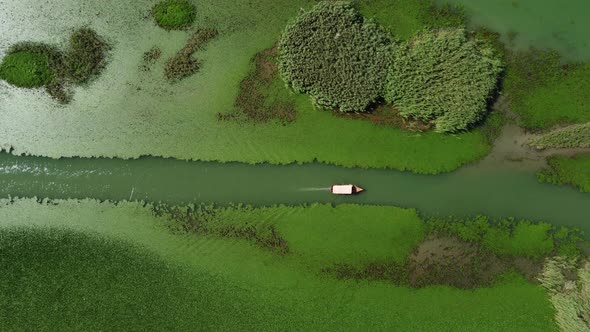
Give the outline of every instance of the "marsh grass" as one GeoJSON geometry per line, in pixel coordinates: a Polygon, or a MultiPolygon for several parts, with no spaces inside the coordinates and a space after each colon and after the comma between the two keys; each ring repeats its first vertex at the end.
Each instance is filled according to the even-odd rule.
{"type": "Polygon", "coordinates": [[[550,157],[548,160],[549,167],[537,173],[537,177],[540,182],[551,183],[557,185],[571,185],[577,187],[580,191],[590,193],[590,153],[580,154],[573,157],[559,156],[558,155],[550,157]]]}
{"type": "Polygon", "coordinates": [[[288,93],[278,74],[277,58],[277,46],[262,51],[256,54],[252,60],[254,67],[249,74],[240,84],[240,90],[234,104],[234,111],[226,113],[218,113],[217,116],[219,120],[243,122],[266,123],[275,120],[285,125],[290,123],[296,120],[297,113],[293,101],[289,98],[288,93]]]}
{"type": "Polygon", "coordinates": [[[196,7],[187,0],[165,0],[155,5],[152,10],[152,14],[157,24],[162,28],[168,30],[178,30],[187,28],[191,26],[195,19],[196,13],[196,7]]]}
{"type": "Polygon", "coordinates": [[[198,72],[201,66],[201,61],[193,57],[194,53],[202,49],[207,43],[218,35],[218,31],[214,29],[199,29],[190,36],[184,47],[180,50],[171,58],[167,62],[164,69],[165,77],[172,82],[181,80],[198,72]]]}
{"type": "Polygon", "coordinates": [[[287,242],[272,224],[263,224],[256,222],[226,223],[216,215],[216,211],[212,206],[196,205],[185,207],[172,207],[164,205],[160,205],[153,208],[154,213],[159,216],[165,216],[175,223],[169,225],[174,229],[189,233],[212,236],[228,239],[240,239],[248,241],[263,248],[271,250],[278,253],[285,254],[289,252],[289,248],[287,242]]]}
{"type": "Polygon", "coordinates": [[[0,78],[6,79],[8,83],[12,84],[18,87],[39,87],[44,86],[47,93],[63,105],[71,101],[72,95],[68,88],[73,85],[79,85],[87,83],[92,77],[98,75],[106,64],[107,56],[110,47],[96,32],[88,28],[80,28],[71,34],[69,48],[64,52],[55,47],[40,43],[24,42],[13,45],[9,50],[0,69],[0,78]]]}
{"type": "Polygon", "coordinates": [[[558,256],[546,260],[544,269],[539,278],[540,283],[549,293],[551,301],[556,311],[555,318],[562,332],[563,331],[581,332],[590,330],[590,262],[586,262],[571,258],[558,256]]]}

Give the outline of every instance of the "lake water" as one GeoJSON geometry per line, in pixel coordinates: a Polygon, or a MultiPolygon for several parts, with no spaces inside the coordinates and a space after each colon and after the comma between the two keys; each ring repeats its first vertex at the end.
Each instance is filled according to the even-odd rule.
{"type": "Polygon", "coordinates": [[[463,5],[473,26],[484,26],[501,33],[505,41],[509,41],[509,36],[514,34],[513,46],[518,49],[526,49],[530,47],[545,48],[553,48],[561,52],[566,59],[574,61],[584,61],[590,59],[590,38],[587,34],[590,30],[590,21],[587,16],[590,11],[590,0],[569,0],[565,1],[543,0],[447,0],[446,2],[463,5]]]}

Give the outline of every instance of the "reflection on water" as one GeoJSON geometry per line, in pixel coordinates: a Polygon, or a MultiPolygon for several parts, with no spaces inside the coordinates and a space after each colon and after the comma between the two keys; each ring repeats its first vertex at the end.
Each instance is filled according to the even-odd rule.
{"type": "Polygon", "coordinates": [[[104,200],[141,200],[178,204],[196,202],[206,202],[222,204],[245,203],[256,205],[326,203],[356,203],[390,205],[415,208],[428,215],[467,215],[484,214],[496,217],[514,217],[548,221],[553,223],[574,226],[590,230],[590,194],[581,193],[573,188],[538,183],[533,172],[525,169],[474,167],[465,168],[453,173],[435,176],[419,175],[400,171],[351,169],[321,164],[275,166],[266,164],[254,165],[227,163],[190,162],[158,158],[143,158],[136,160],[102,159],[54,159],[34,157],[20,157],[0,153],[0,196],[64,198],[94,198],[104,200]],[[354,196],[334,196],[329,191],[329,186],[338,183],[355,183],[368,191],[354,196]]]}

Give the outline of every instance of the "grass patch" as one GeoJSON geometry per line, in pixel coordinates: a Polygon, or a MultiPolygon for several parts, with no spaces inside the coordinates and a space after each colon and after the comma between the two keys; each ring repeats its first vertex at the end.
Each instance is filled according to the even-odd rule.
{"type": "Polygon", "coordinates": [[[171,81],[177,81],[190,76],[198,72],[201,66],[201,61],[197,59],[193,58],[193,54],[201,49],[210,41],[218,35],[217,29],[200,29],[191,35],[185,46],[180,50],[171,58],[167,62],[164,71],[166,78],[171,81]]]}
{"type": "Polygon", "coordinates": [[[34,50],[24,51],[9,52],[0,65],[0,78],[17,87],[28,88],[32,88],[44,86],[52,80],[53,75],[49,67],[49,60],[47,55],[42,52],[35,52],[34,50]]]}
{"type": "MultiPolygon", "coordinates": [[[[431,287],[412,289],[382,282],[357,282],[340,280],[311,273],[299,263],[295,254],[277,255],[235,239],[219,238],[194,234],[190,236],[174,235],[161,224],[166,222],[138,203],[100,203],[96,201],[58,201],[40,204],[35,200],[17,200],[12,203],[3,200],[0,215],[3,227],[45,228],[49,226],[76,230],[76,236],[67,241],[41,239],[37,242],[52,244],[41,246],[21,235],[17,241],[2,241],[1,246],[8,246],[11,255],[0,256],[0,262],[10,257],[10,264],[3,267],[0,280],[14,280],[7,284],[9,288],[26,290],[0,297],[0,310],[17,304],[19,310],[1,312],[0,323],[11,330],[56,328],[92,331],[107,328],[173,330],[201,329],[206,330],[279,330],[288,327],[295,330],[341,330],[343,326],[353,326],[359,330],[397,329],[427,331],[454,330],[481,331],[554,331],[553,310],[544,290],[516,275],[508,275],[487,288],[465,291],[449,287],[431,287]],[[159,261],[138,269],[137,257],[124,254],[127,250],[120,251],[93,241],[85,245],[67,246],[70,242],[78,243],[87,238],[79,233],[110,239],[125,239],[143,250],[138,255],[156,254],[159,261]],[[174,266],[183,266],[188,276],[175,272],[174,266]],[[130,296],[132,300],[129,307],[122,309],[117,303],[125,303],[130,296]],[[51,294],[56,296],[30,296],[40,290],[41,294],[51,294]],[[24,273],[32,278],[19,278],[24,273]],[[133,314],[141,308],[146,308],[141,313],[133,314]],[[84,293],[92,301],[84,301],[84,293]],[[36,302],[38,298],[52,302],[36,302]],[[31,245],[12,245],[25,242],[31,245]],[[103,287],[92,288],[93,283],[103,287]]],[[[245,216],[257,218],[269,217],[268,210],[258,209],[245,216]]],[[[289,214],[290,209],[284,208],[276,212],[289,214]]],[[[358,207],[358,213],[362,215],[364,207],[358,207]]]]}
{"type": "Polygon", "coordinates": [[[157,24],[162,28],[168,30],[177,30],[187,28],[194,22],[196,14],[196,7],[186,0],[166,0],[155,5],[152,10],[152,14],[157,24]]]}
{"type": "Polygon", "coordinates": [[[547,129],[560,124],[568,124],[581,123],[590,121],[590,111],[587,106],[590,102],[590,64],[563,64],[560,55],[555,51],[545,51],[533,49],[526,52],[512,52],[507,55],[507,67],[503,91],[508,97],[511,102],[511,110],[520,116],[521,125],[528,129],[536,130],[547,129]]]}
{"type": "Polygon", "coordinates": [[[553,156],[548,159],[549,168],[548,168],[536,174],[539,181],[559,185],[571,185],[577,187],[583,192],[590,192],[590,154],[579,154],[573,157],[557,156],[553,156]]]}

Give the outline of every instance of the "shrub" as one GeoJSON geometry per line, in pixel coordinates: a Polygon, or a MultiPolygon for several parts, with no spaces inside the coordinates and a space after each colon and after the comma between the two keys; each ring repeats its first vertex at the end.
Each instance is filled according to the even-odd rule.
{"type": "Polygon", "coordinates": [[[85,83],[93,75],[97,74],[104,65],[106,58],[106,53],[109,47],[95,31],[87,28],[82,28],[75,31],[70,38],[70,48],[66,54],[64,63],[66,72],[63,74],[74,83],[79,84],[85,83]]]}
{"type": "Polygon", "coordinates": [[[46,53],[39,50],[21,50],[11,52],[4,58],[0,68],[0,78],[17,87],[30,88],[40,87],[49,83],[53,77],[49,64],[49,59],[46,53]]]}
{"type": "Polygon", "coordinates": [[[324,108],[335,109],[345,112],[356,111],[364,111],[382,95],[389,59],[389,55],[392,43],[388,37],[375,25],[364,21],[363,17],[347,2],[334,1],[336,2],[320,2],[311,10],[302,14],[285,29],[279,45],[279,69],[284,81],[297,92],[309,94],[316,105],[324,108]]]}
{"type": "Polygon", "coordinates": [[[196,11],[195,6],[190,3],[186,0],[167,0],[159,3],[154,6],[152,12],[158,26],[167,30],[173,30],[186,28],[192,24],[195,18],[196,11]]]}
{"type": "Polygon", "coordinates": [[[484,117],[488,101],[497,85],[498,76],[502,69],[501,60],[489,43],[469,38],[462,28],[449,28],[437,30],[426,30],[408,42],[393,51],[393,62],[388,74],[385,97],[397,107],[403,116],[433,122],[438,132],[455,132],[464,130],[484,117]]]}

